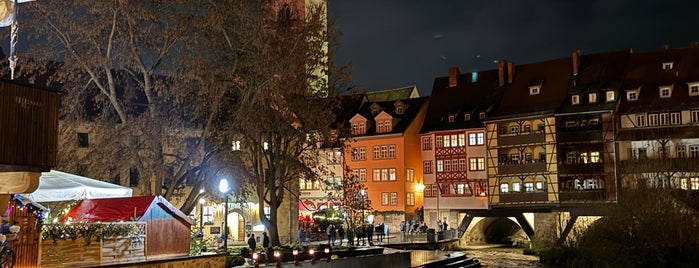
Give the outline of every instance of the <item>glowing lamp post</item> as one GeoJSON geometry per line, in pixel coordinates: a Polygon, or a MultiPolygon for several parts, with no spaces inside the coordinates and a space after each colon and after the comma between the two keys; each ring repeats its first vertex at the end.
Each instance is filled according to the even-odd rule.
{"type": "Polygon", "coordinates": [[[227,252],[228,230],[227,220],[228,214],[228,195],[231,189],[227,180],[222,178],[219,184],[219,191],[224,194],[225,202],[224,212],[224,216],[223,237],[224,241],[223,243],[223,247],[227,252]]]}

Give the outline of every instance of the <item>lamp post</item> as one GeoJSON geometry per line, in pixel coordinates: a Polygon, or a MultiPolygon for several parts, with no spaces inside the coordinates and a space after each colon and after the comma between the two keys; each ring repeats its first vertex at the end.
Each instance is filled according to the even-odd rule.
{"type": "Polygon", "coordinates": [[[223,243],[223,247],[227,252],[228,230],[227,220],[228,214],[228,195],[231,188],[229,185],[228,181],[225,179],[221,179],[221,180],[219,184],[219,191],[224,194],[225,201],[224,214],[224,216],[223,237],[224,242],[223,243]]]}
{"type": "MultiPolygon", "coordinates": [[[[361,227],[364,231],[366,229],[365,226],[364,217],[365,211],[364,202],[365,194],[366,194],[364,189],[361,189],[360,192],[361,198],[362,214],[361,227]]],[[[364,245],[364,239],[362,239],[362,245],[364,245]]],[[[366,234],[365,235],[366,237],[366,234]]]]}

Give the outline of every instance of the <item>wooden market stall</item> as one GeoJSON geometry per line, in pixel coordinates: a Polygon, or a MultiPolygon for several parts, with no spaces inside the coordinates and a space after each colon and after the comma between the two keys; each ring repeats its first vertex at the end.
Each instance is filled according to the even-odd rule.
{"type": "Polygon", "coordinates": [[[58,219],[59,224],[47,226],[47,232],[41,242],[40,267],[70,267],[135,262],[189,255],[192,219],[171,204],[161,196],[140,196],[136,197],[93,199],[85,199],[80,201],[72,208],[58,219]],[[98,241],[94,235],[102,232],[108,232],[107,237],[98,241]],[[62,235],[79,236],[68,239],[61,238],[62,235]],[[73,231],[77,228],[82,231],[73,231]]]}

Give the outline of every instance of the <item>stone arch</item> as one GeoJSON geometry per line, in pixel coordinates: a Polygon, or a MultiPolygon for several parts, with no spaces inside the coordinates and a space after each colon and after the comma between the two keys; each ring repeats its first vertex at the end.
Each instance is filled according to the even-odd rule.
{"type": "Polygon", "coordinates": [[[470,230],[467,234],[468,241],[472,243],[501,244],[509,244],[529,240],[525,232],[517,222],[511,219],[504,217],[488,217],[477,222],[470,230]]]}

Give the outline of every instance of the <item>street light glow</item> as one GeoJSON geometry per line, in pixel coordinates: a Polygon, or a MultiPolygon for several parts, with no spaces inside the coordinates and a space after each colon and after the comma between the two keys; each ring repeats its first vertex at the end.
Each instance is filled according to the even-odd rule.
{"type": "Polygon", "coordinates": [[[227,180],[222,178],[219,184],[219,191],[222,193],[227,193],[230,189],[230,187],[227,180]]]}
{"type": "Polygon", "coordinates": [[[423,191],[425,188],[424,184],[417,184],[416,186],[416,190],[419,191],[423,191]]]}

